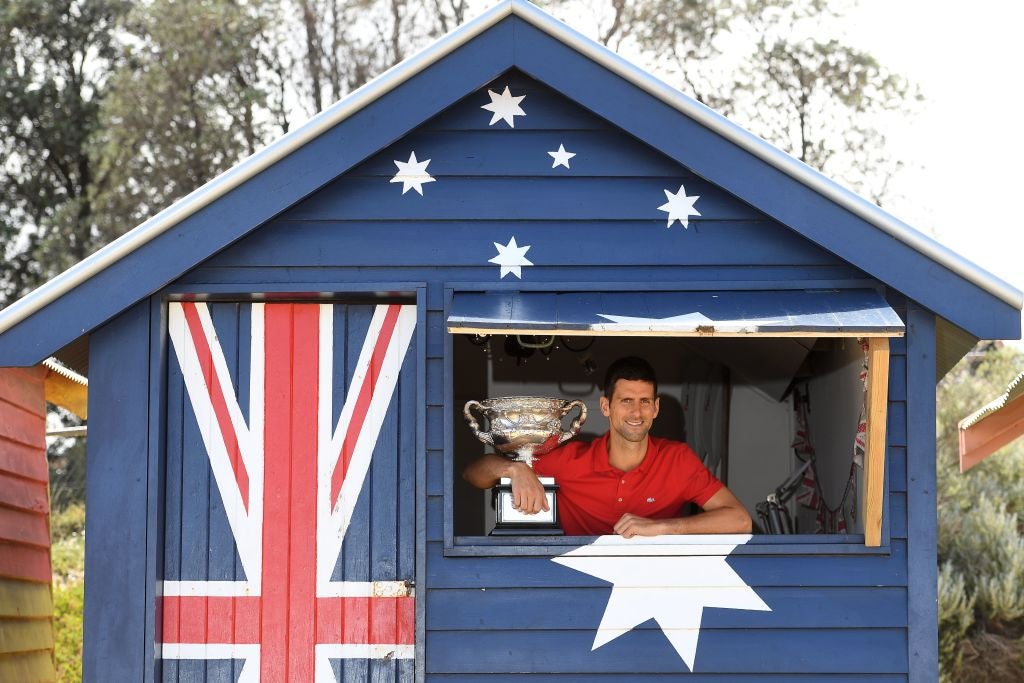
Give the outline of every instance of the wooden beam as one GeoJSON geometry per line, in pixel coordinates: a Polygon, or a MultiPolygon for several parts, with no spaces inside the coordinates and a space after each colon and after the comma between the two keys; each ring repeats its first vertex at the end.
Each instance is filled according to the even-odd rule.
{"type": "Polygon", "coordinates": [[[968,427],[959,427],[960,472],[965,472],[988,456],[1010,443],[1024,434],[1024,396],[1019,396],[968,427]]]}
{"type": "Polygon", "coordinates": [[[886,429],[888,394],[889,356],[889,340],[884,337],[869,338],[867,390],[867,429],[864,479],[866,492],[864,499],[863,518],[865,545],[875,547],[881,545],[881,531],[884,495],[884,481],[886,446],[886,429]]]}

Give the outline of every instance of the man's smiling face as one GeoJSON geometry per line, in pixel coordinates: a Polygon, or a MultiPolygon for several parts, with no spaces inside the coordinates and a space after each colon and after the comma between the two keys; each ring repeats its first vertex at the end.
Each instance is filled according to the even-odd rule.
{"type": "Polygon", "coordinates": [[[611,429],[625,440],[636,443],[644,441],[659,411],[659,400],[655,393],[654,385],[648,381],[618,379],[615,384],[610,400],[603,396],[599,399],[602,413],[608,418],[611,429]]]}

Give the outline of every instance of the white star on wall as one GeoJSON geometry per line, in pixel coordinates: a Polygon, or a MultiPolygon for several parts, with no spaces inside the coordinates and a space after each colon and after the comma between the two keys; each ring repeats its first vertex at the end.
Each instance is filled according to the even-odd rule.
{"type": "Polygon", "coordinates": [[[500,275],[500,280],[510,273],[521,279],[522,277],[521,266],[533,266],[532,262],[525,258],[526,251],[530,249],[530,245],[518,247],[514,235],[506,246],[496,242],[493,243],[499,254],[488,261],[501,266],[500,275]]]}
{"type": "Polygon", "coordinates": [[[664,190],[668,202],[657,208],[662,211],[669,213],[667,227],[671,227],[674,221],[677,220],[683,225],[684,229],[688,229],[688,220],[690,216],[698,216],[702,215],[693,207],[699,196],[686,196],[684,186],[681,184],[677,194],[672,194],[668,189],[664,190]]]}
{"type": "Polygon", "coordinates": [[[398,168],[398,172],[389,182],[394,183],[403,182],[403,195],[410,189],[415,189],[422,197],[423,193],[422,184],[436,181],[430,174],[426,172],[426,168],[431,160],[418,161],[414,151],[410,154],[409,162],[402,162],[394,159],[394,162],[398,168]]]}
{"type": "Polygon", "coordinates": [[[767,611],[772,610],[726,562],[726,555],[750,539],[749,535],[704,536],[709,545],[680,544],[669,537],[623,539],[618,536],[602,536],[589,546],[583,546],[557,557],[552,561],[614,584],[592,647],[596,649],[650,619],[654,619],[676,652],[693,672],[703,612],[706,607],[767,611]]]}
{"type": "Polygon", "coordinates": [[[512,96],[507,85],[501,95],[488,89],[488,94],[491,99],[490,103],[480,107],[493,113],[492,117],[488,125],[494,125],[497,121],[502,120],[506,121],[510,127],[514,127],[514,116],[519,115],[526,116],[525,112],[518,104],[525,99],[525,95],[516,97],[512,96]]]}
{"type": "Polygon", "coordinates": [[[561,165],[568,169],[570,169],[569,160],[577,155],[564,149],[564,145],[560,144],[558,151],[549,151],[548,153],[554,160],[551,168],[555,168],[561,165]]]}

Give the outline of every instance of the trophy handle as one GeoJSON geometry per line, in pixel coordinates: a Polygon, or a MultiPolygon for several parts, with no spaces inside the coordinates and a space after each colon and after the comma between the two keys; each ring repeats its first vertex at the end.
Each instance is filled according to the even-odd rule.
{"type": "Polygon", "coordinates": [[[578,407],[580,412],[567,431],[561,432],[558,439],[558,444],[561,445],[578,434],[587,416],[587,410],[586,406],[582,401],[577,399],[567,403],[561,410],[562,417],[569,413],[574,407],[578,407]]]}
{"type": "Polygon", "coordinates": [[[475,400],[470,400],[465,404],[463,412],[465,419],[474,435],[481,441],[489,445],[494,446],[492,434],[480,431],[478,422],[472,415],[471,408],[476,407],[482,413],[484,413],[484,408],[482,404],[475,400]]]}

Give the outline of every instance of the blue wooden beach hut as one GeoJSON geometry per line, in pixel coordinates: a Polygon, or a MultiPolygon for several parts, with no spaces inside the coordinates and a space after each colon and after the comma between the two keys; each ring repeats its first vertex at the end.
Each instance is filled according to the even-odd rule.
{"type": "MultiPolygon", "coordinates": [[[[734,681],[934,681],[937,675],[934,383],[979,339],[1019,339],[1022,293],[525,2],[508,0],[445,37],[0,313],[0,366],[28,366],[54,353],[89,376],[85,653],[86,680],[357,680],[734,681]],[[596,401],[597,379],[610,359],[627,352],[648,356],[662,375],[660,428],[691,443],[754,513],[769,497],[795,519],[793,533],[641,539],[491,534],[487,497],[460,481],[461,466],[483,449],[462,423],[466,399],[533,393],[596,401]]],[[[593,416],[584,429],[592,437],[605,429],[593,416]]]]}

